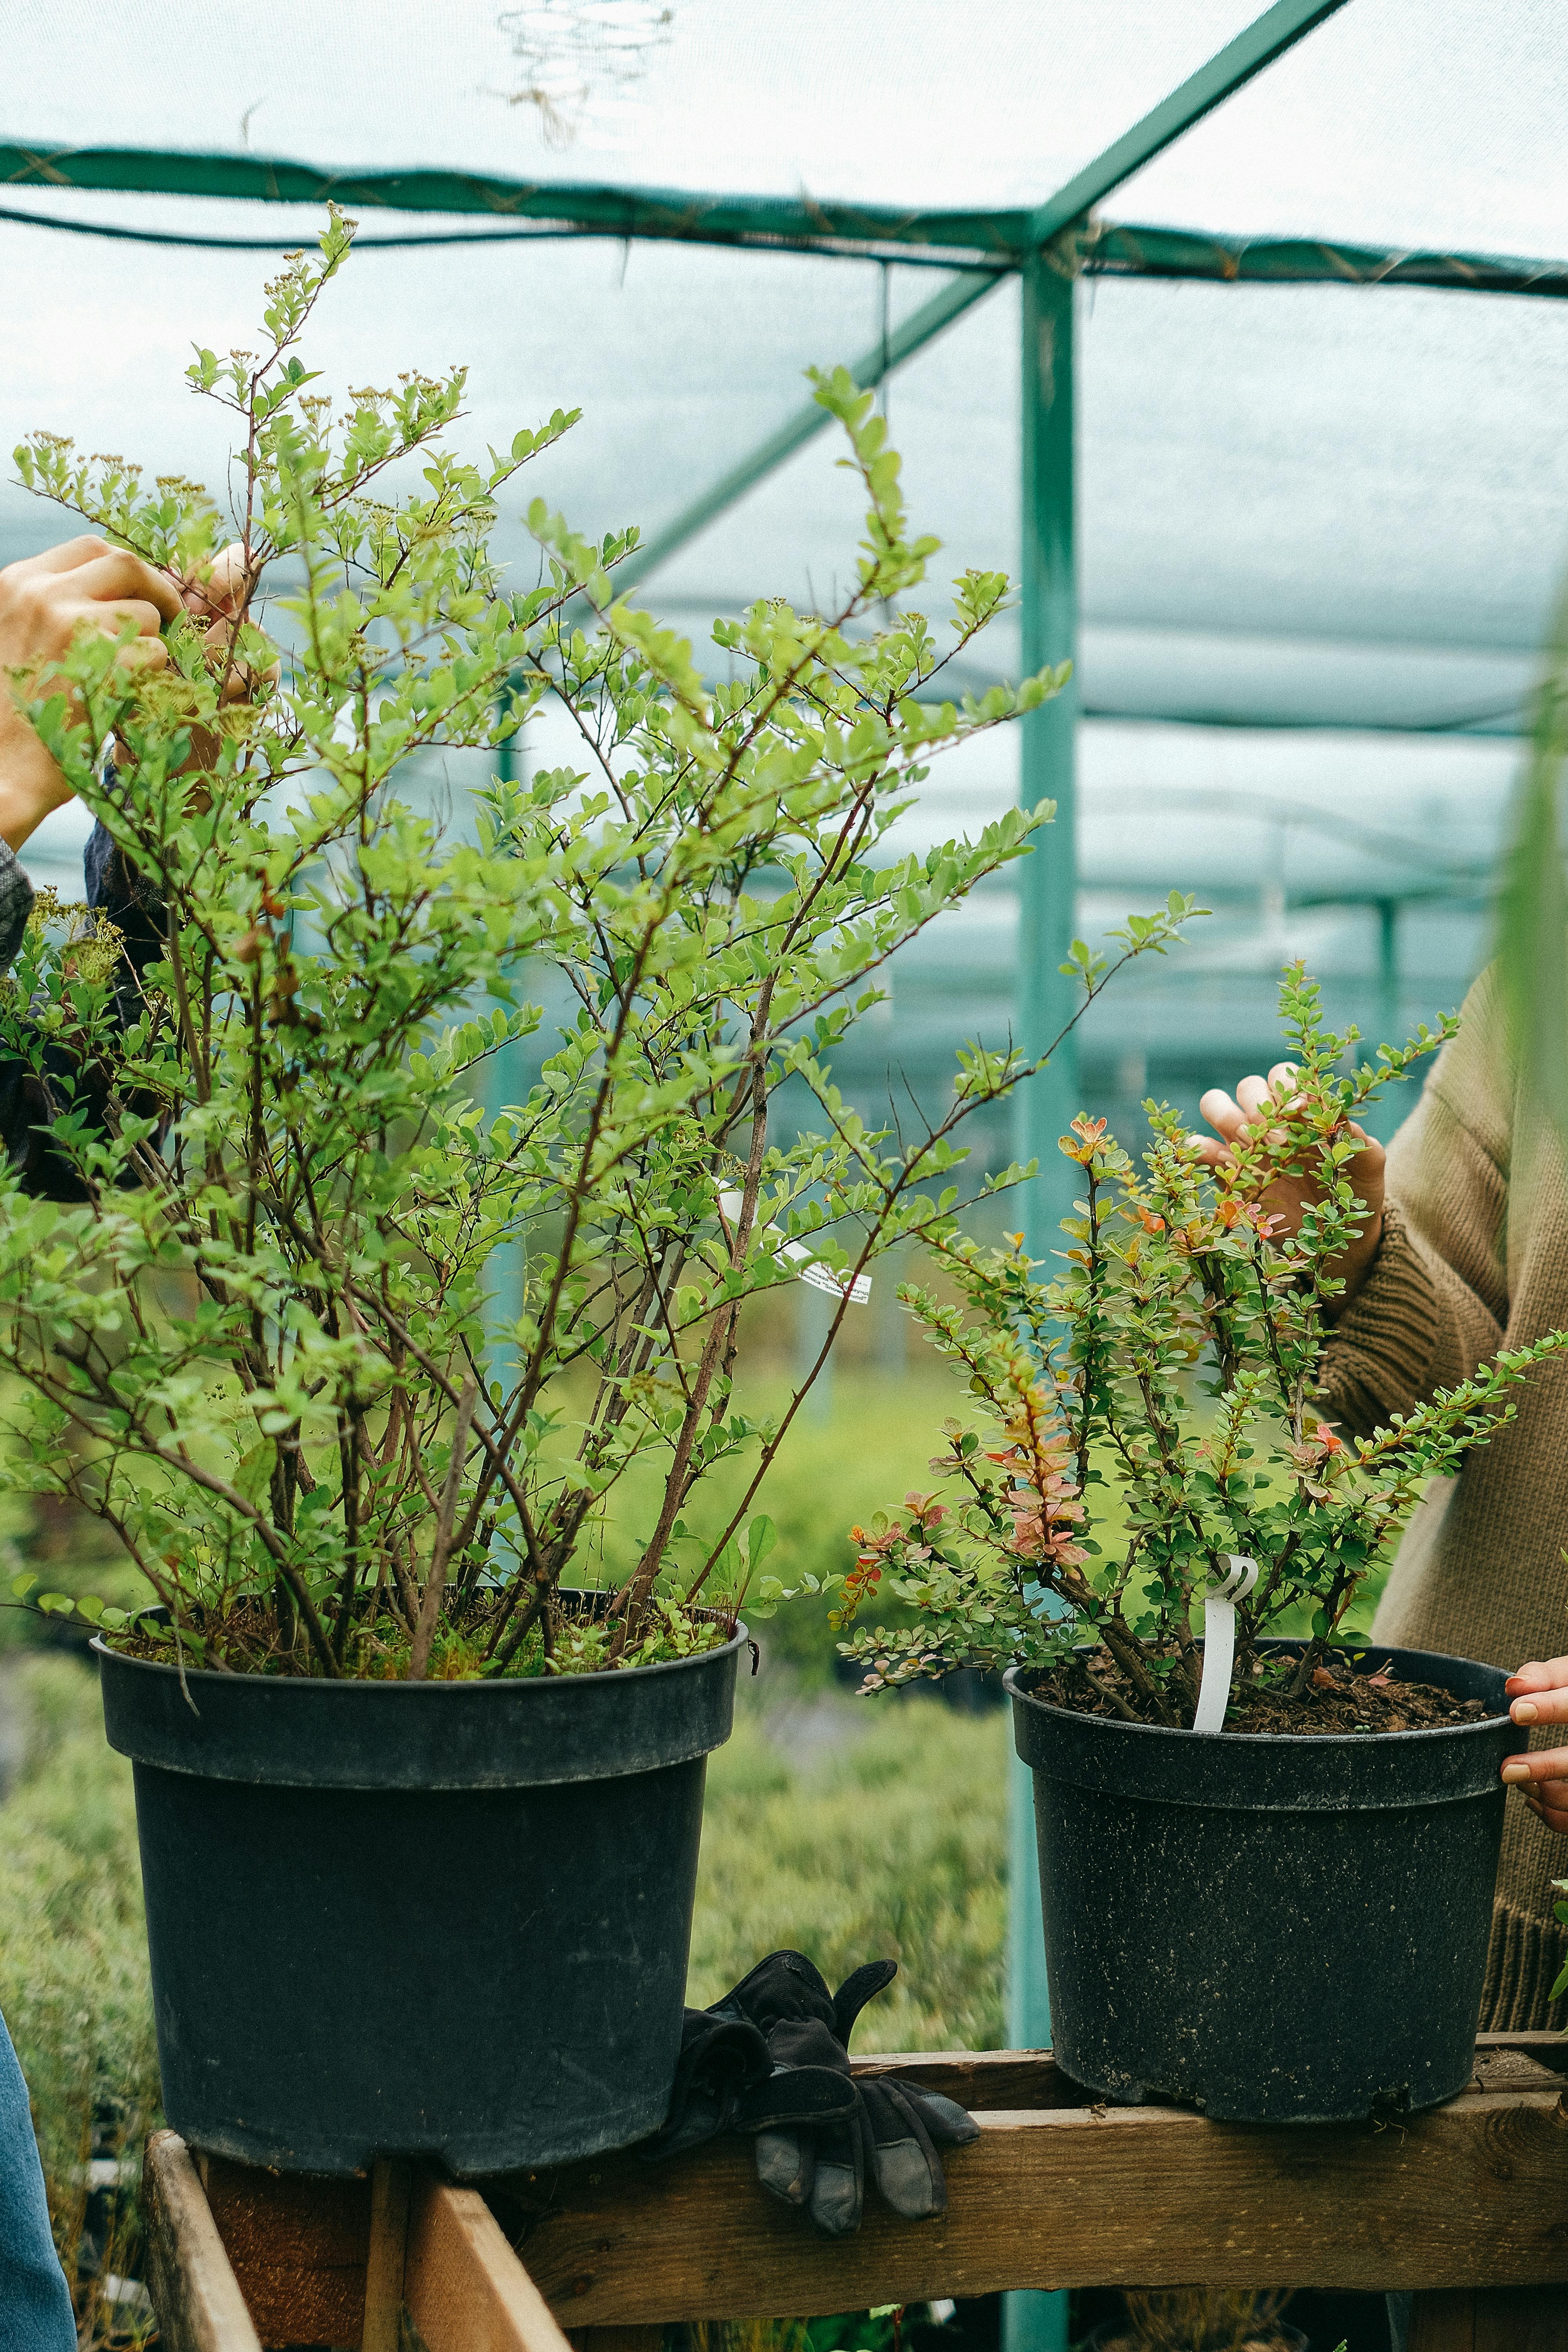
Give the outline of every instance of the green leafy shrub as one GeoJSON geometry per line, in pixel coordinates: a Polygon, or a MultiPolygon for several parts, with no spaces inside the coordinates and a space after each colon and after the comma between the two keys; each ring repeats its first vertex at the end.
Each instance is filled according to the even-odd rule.
{"type": "MultiPolygon", "coordinates": [[[[0,1045],[39,1067],[48,1048],[75,1060],[51,1133],[87,1195],[80,1206],[30,1200],[0,1177],[0,1360],[26,1388],[29,1477],[80,1500],[117,1531],[168,1612],[172,1634],[104,1617],[118,1639],[248,1669],[319,1675],[460,1675],[637,1663],[722,1637],[687,1607],[713,1599],[723,1619],[772,1538],[752,1500],[827,1347],[777,1415],[753,1420],[732,1395],[738,1318],[746,1300],[801,1277],[827,1289],[836,1331],[868,1268],[900,1242],[956,1234],[963,1121],[1023,1075],[1019,1055],[965,1049],[948,1112],[907,1141],[869,1131],[833,1087],[830,1057],[897,949],[1028,847],[1047,806],[915,856],[882,845],[933,755],[1045,703],[1065,668],[966,700],[942,699],[942,674],[1008,599],[1003,573],[962,574],[942,643],[913,604],[938,542],[910,534],[883,421],[843,371],[815,378],[868,502],[854,585],[825,616],[763,601],[713,633],[726,683],[708,685],[685,642],[613,594],[635,531],[590,546],[535,499],[540,584],[509,587],[489,540],[519,470],[575,421],[563,411],[476,466],[447,444],[463,411],[464,372],[330,396],[299,348],[353,230],[334,214],[317,262],[296,255],[270,285],[258,352],[198,351],[189,382],[235,418],[232,520],[200,489],[37,434],[16,453],[22,478],[216,604],[214,554],[232,526],[238,550],[233,634],[172,623],[168,671],[128,668],[108,639],[83,636],[28,707],[44,743],[150,891],[161,936],[126,1021],[116,1019],[114,940],[39,919],[0,1006],[0,1045]],[[401,792],[397,772],[431,749],[501,753],[546,701],[571,720],[579,760],[477,795],[475,840],[447,836],[401,792]],[[606,1609],[564,1610],[561,1586],[591,1580],[597,1528],[618,1485],[636,1465],[658,1473],[633,1561],[606,1609]],[[546,1027],[539,979],[562,1014],[528,1099],[490,1113],[479,1106],[491,1058],[546,1027]],[[724,1524],[693,1537],[692,1497],[711,1472],[742,1460],[747,1471],[724,1524]],[[784,1139],[770,1115],[784,1084],[815,1098],[817,1130],[784,1139]],[[510,1251],[527,1263],[522,1313],[497,1317],[492,1268],[510,1251]],[[262,626],[267,576],[291,583],[262,626]]],[[[1166,943],[1187,908],[1130,921],[1117,961],[1166,943]]],[[[1090,994],[1109,967],[1081,951],[1090,994]]]]}

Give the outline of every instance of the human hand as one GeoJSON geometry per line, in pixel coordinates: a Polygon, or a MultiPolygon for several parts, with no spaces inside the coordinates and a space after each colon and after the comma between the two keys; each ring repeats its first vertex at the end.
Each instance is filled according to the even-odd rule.
{"type": "MultiPolygon", "coordinates": [[[[1216,1131],[1216,1137],[1193,1137],[1205,1164],[1216,1170],[1233,1163],[1233,1147],[1272,1123],[1277,1130],[1290,1117],[1295,1066],[1283,1061],[1271,1068],[1267,1080],[1255,1075],[1241,1079],[1235,1098],[1219,1087],[1205,1091],[1199,1105],[1203,1116],[1216,1131]]],[[[1342,1313],[1361,1286],[1382,1242],[1385,1184],[1385,1155],[1383,1146],[1352,1121],[1347,1131],[1363,1146],[1343,1170],[1366,1213],[1360,1235],[1328,1269],[1345,1285],[1333,1311],[1342,1313]]],[[[1262,1191],[1258,1203],[1292,1235],[1299,1232],[1306,1209],[1322,1198],[1322,1187],[1305,1170],[1299,1175],[1283,1176],[1262,1191]]]]}
{"type": "MultiPolygon", "coordinates": [[[[1519,1786],[1528,1806],[1547,1828],[1560,1834],[1568,1834],[1568,1747],[1510,1757],[1500,1768],[1503,1781],[1519,1786]]],[[[1510,1700],[1510,1714],[1514,1723],[1525,1727],[1568,1723],[1568,1655],[1543,1663],[1525,1663],[1504,1685],[1510,1700]]]]}
{"type": "Polygon", "coordinates": [[[0,570],[0,672],[22,672],[21,678],[0,677],[0,838],[18,851],[45,816],[73,797],[65,777],[19,709],[43,669],[63,658],[78,628],[88,627],[116,636],[131,623],[137,639],[121,649],[118,658],[125,667],[165,667],[170,656],[160,632],[184,606],[181,592],[166,574],[99,539],[81,537],[0,570]]]}
{"type": "Polygon", "coordinates": [[[184,577],[179,583],[182,602],[200,628],[208,663],[220,678],[222,698],[225,702],[244,698],[253,692],[257,681],[236,657],[236,644],[257,584],[257,575],[247,563],[242,543],[230,542],[213,558],[184,577]]]}
{"type": "MultiPolygon", "coordinates": [[[[221,703],[230,705],[250,699],[263,681],[237,658],[237,639],[255,590],[257,575],[247,566],[242,544],[234,542],[178,583],[182,604],[198,627],[209,668],[218,680],[221,703]]],[[[220,738],[209,728],[192,730],[191,747],[177,773],[182,775],[215,768],[220,752],[220,738]]],[[[128,772],[133,763],[125,746],[116,742],[116,764],[128,772]]],[[[199,786],[193,791],[188,804],[205,808],[208,804],[205,792],[199,786]]],[[[275,663],[267,677],[275,681],[279,669],[275,663]]]]}

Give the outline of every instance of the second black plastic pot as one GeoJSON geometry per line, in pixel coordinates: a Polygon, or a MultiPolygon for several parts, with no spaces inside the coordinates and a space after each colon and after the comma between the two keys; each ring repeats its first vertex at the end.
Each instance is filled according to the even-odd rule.
{"type": "Polygon", "coordinates": [[[742,1630],[722,1647],[689,1660],[611,1674],[489,1682],[342,1682],[190,1672],[99,1651],[108,1738],[132,1759],[164,2108],[171,2125],[196,2147],[287,2170],[352,2173],[380,2154],[430,2153],[459,2175],[554,2163],[636,2141],[664,2120],[679,2048],[708,1752],[729,1738],[742,1630]]]}
{"type": "Polygon", "coordinates": [[[1528,1742],[1507,1717],[1501,1670],[1443,1655],[1382,1648],[1365,1653],[1364,1671],[1391,1659],[1397,1675],[1485,1702],[1489,1719],[1437,1729],[1386,1734],[1263,1737],[1173,1730],[1081,1715],[1034,1699],[1009,1671],[1017,1753],[1033,1770],[1054,2052],[1068,2075],[1110,2101],[1136,2104],[1160,2094],[1234,2121],[1336,2121],[1427,2107],[1458,2094],[1470,2078],[1505,1800],[1500,1765],[1528,1742]]]}

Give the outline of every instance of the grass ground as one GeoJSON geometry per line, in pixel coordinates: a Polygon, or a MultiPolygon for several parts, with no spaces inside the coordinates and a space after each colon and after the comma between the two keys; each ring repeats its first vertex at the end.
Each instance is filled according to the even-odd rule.
{"type": "Polygon", "coordinates": [[[19,1769],[0,1811],[0,2003],[28,2082],[56,2237],[89,2345],[106,2340],[120,2307],[107,2303],[108,2281],[137,2273],[135,2201],[101,2186],[108,2167],[121,2158],[137,2165],[142,2139],[156,2113],[158,2086],[130,1768],[104,1744],[94,1675],[70,1656],[36,1654],[8,1664],[0,1706],[23,1733],[19,1769]]]}
{"type": "Polygon", "coordinates": [[[689,1997],[697,2005],[717,2000],[758,1958],[781,1946],[804,1949],[834,1986],[868,1958],[897,1958],[900,1976],[863,2014],[854,2045],[866,2051],[1002,2046],[1006,1897],[1005,1759],[1009,1734],[1005,1717],[959,1717],[934,1701],[904,1700],[850,1744],[804,1769],[794,1768],[755,1719],[742,1718],[730,1745],[711,1759],[689,1997]]]}

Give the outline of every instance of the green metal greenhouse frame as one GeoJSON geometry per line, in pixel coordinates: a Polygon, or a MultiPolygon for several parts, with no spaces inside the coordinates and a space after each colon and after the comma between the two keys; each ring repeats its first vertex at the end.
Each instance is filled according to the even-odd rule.
{"type": "MultiPolygon", "coordinates": [[[[472,176],[445,169],[351,173],[252,155],[0,145],[0,183],[7,186],[341,205],[357,211],[482,216],[484,226],[362,236],[361,249],[573,237],[675,241],[928,267],[944,273],[939,290],[853,362],[859,383],[876,387],[1009,277],[1021,279],[1021,610],[1023,669],[1074,658],[1078,635],[1074,385],[1076,282],[1099,275],[1247,284],[1415,287],[1563,299],[1568,296],[1568,262],[1271,237],[1247,239],[1101,222],[1096,210],[1116,187],[1343,5],[1345,0],[1279,0],[1041,205],[994,211],[923,210],[472,176]]],[[[1076,685],[1023,723],[1020,792],[1024,803],[1056,802],[1054,856],[1026,861],[1021,876],[1015,1035],[1034,1057],[1072,1016],[1077,985],[1058,971],[1074,929],[1075,731],[1079,711],[1076,685]]],[[[652,535],[617,575],[627,587],[647,577],[804,446],[828,420],[809,402],[652,535]]],[[[1061,1164],[1050,1146],[1078,1105],[1077,1058],[1072,1036],[1017,1103],[1017,1154],[1051,1171],[1061,1164]]],[[[1021,2044],[1047,2038],[1043,1955],[1036,1905],[1015,1901],[1010,1949],[1011,2037],[1021,2044]]],[[[279,251],[285,239],[182,234],[0,207],[0,218],[79,234],[157,244],[279,251]]],[[[1065,2344],[1063,2297],[1016,2298],[1008,2333],[1015,2352],[1065,2344]]],[[[1048,1171],[1029,1188],[1026,1225],[1039,1255],[1063,1210],[1062,1187],[1048,1171]]],[[[1018,1774],[1014,1810],[1014,1887],[1036,1890],[1026,1783],[1018,1774]]],[[[1383,908],[1383,960],[1391,956],[1392,918],[1383,908]]]]}

